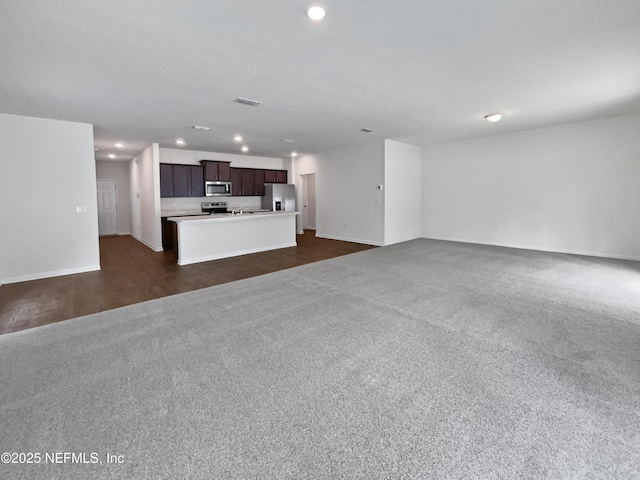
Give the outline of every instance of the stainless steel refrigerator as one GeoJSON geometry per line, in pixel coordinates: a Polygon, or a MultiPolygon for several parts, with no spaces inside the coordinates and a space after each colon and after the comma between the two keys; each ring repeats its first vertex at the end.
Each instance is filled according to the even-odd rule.
{"type": "Polygon", "coordinates": [[[271,210],[272,211],[296,211],[295,200],[295,185],[291,184],[275,184],[267,183],[265,186],[265,194],[262,198],[262,208],[271,210]]]}

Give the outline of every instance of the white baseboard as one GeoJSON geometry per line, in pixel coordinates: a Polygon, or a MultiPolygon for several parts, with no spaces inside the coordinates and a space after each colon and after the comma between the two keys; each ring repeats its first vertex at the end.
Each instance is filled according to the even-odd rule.
{"type": "Polygon", "coordinates": [[[316,232],[316,237],[329,239],[345,241],[350,242],[371,245],[380,246],[384,246],[384,242],[378,242],[372,241],[353,238],[322,234],[316,232]]]}
{"type": "Polygon", "coordinates": [[[0,285],[41,279],[68,275],[96,271],[100,271],[100,265],[92,265],[88,266],[66,269],[22,275],[2,278],[0,281],[0,285]]]}
{"type": "Polygon", "coordinates": [[[264,248],[256,248],[224,253],[225,254],[217,254],[183,260],[179,260],[177,263],[181,266],[208,261],[209,261],[255,253],[272,250],[297,246],[297,241],[289,243],[274,245],[264,248]]]}
{"type": "Polygon", "coordinates": [[[155,252],[161,252],[165,250],[162,248],[157,248],[153,246],[141,238],[133,234],[131,234],[132,237],[138,241],[154,251],[155,252]]]}
{"type": "Polygon", "coordinates": [[[576,250],[558,249],[552,249],[545,247],[535,246],[504,243],[492,243],[465,239],[442,237],[428,237],[424,236],[420,238],[428,239],[481,245],[494,246],[518,249],[538,251],[553,253],[557,253],[604,258],[618,259],[623,260],[640,261],[640,257],[613,254],[609,254],[598,252],[576,250]]]}
{"type": "Polygon", "coordinates": [[[132,232],[118,232],[118,235],[127,235],[134,236],[130,233],[132,232]]]}

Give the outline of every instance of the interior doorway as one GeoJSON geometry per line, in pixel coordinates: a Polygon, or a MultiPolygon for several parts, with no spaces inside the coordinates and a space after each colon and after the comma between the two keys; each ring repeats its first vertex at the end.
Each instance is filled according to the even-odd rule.
{"type": "Polygon", "coordinates": [[[316,176],[315,172],[310,174],[305,174],[301,175],[301,191],[302,213],[302,222],[303,230],[316,230],[316,176]]]}
{"type": "Polygon", "coordinates": [[[97,180],[97,194],[98,214],[99,236],[118,235],[117,202],[117,186],[115,180],[97,180]]]}

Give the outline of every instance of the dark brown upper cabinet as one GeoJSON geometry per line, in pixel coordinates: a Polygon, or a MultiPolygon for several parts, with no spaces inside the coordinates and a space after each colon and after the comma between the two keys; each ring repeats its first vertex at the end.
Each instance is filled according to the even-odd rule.
{"type": "Polygon", "coordinates": [[[160,164],[160,197],[173,197],[173,165],[169,164],[160,164]]]}
{"type": "Polygon", "coordinates": [[[255,188],[255,170],[247,168],[242,168],[242,195],[247,196],[253,196],[257,195],[255,188]]]}
{"type": "Polygon", "coordinates": [[[258,195],[256,189],[255,174],[256,170],[248,168],[235,168],[231,167],[230,171],[232,187],[232,196],[254,196],[258,195]]]}
{"type": "Polygon", "coordinates": [[[264,170],[264,183],[276,183],[276,171],[274,170],[264,170]]]}
{"type": "Polygon", "coordinates": [[[164,198],[169,197],[204,197],[204,171],[203,167],[195,165],[167,164],[160,164],[160,196],[164,198]]]}
{"type": "Polygon", "coordinates": [[[264,177],[265,170],[261,169],[255,169],[254,172],[255,191],[257,196],[262,196],[265,194],[264,181],[265,175],[264,177]]]}
{"type": "Polygon", "coordinates": [[[286,184],[287,182],[287,173],[289,173],[285,170],[276,170],[276,182],[274,183],[282,183],[286,184]]]}
{"type": "Polygon", "coordinates": [[[173,165],[173,197],[190,197],[191,183],[190,166],[184,165],[173,165]]]}
{"type": "Polygon", "coordinates": [[[287,183],[287,170],[264,170],[264,183],[287,183]]]}
{"type": "Polygon", "coordinates": [[[232,196],[242,196],[242,169],[236,168],[230,168],[230,180],[232,184],[232,196]]]}
{"type": "Polygon", "coordinates": [[[191,197],[205,197],[204,176],[204,168],[197,166],[192,166],[191,171],[191,197]]]}
{"type": "Polygon", "coordinates": [[[223,161],[205,160],[201,160],[200,162],[204,169],[204,181],[222,181],[227,182],[231,181],[230,170],[230,162],[223,161]]]}

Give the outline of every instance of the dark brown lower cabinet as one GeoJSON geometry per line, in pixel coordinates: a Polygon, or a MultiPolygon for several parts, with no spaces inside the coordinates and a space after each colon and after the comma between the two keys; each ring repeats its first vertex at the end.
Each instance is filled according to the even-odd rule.
{"type": "Polygon", "coordinates": [[[173,248],[174,239],[173,238],[174,233],[173,232],[173,226],[176,225],[175,222],[166,221],[168,217],[161,217],[162,233],[162,245],[164,250],[169,250],[173,248]]]}

